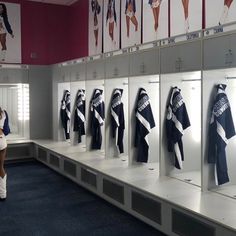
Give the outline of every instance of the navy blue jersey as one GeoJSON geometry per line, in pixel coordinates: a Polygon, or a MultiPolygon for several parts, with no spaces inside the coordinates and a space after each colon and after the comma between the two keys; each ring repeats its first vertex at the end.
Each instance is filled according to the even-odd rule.
{"type": "Polygon", "coordinates": [[[85,90],[81,89],[79,89],[77,94],[76,105],[74,119],[74,131],[77,132],[78,132],[78,143],[81,143],[82,139],[81,139],[84,134],[85,136],[85,90]]]}
{"type": "Polygon", "coordinates": [[[104,104],[104,102],[102,96],[103,90],[99,89],[95,89],[93,95],[91,102],[91,130],[92,140],[91,149],[101,149],[102,141],[101,125],[102,126],[103,126],[105,117],[104,104]]]}
{"type": "Polygon", "coordinates": [[[3,128],[3,132],[6,137],[10,132],[9,120],[8,113],[4,110],[6,118],[5,119],[3,128]]]}
{"type": "Polygon", "coordinates": [[[175,87],[173,88],[172,88],[167,108],[166,125],[167,144],[169,153],[170,152],[174,152],[175,158],[175,166],[178,170],[183,168],[184,155],[182,137],[185,129],[189,127],[190,123],[186,107],[182,96],[180,92],[181,91],[179,88],[175,87]]]}
{"type": "Polygon", "coordinates": [[[6,14],[2,14],[1,16],[3,19],[4,24],[6,29],[8,33],[12,35],[13,33],[11,26],[9,22],[8,17],[6,14]]]}
{"type": "Polygon", "coordinates": [[[112,137],[115,138],[116,138],[116,144],[119,149],[120,153],[124,153],[123,140],[125,126],[124,111],[123,103],[121,100],[123,89],[115,89],[112,97],[111,106],[111,123],[112,137]]]}
{"type": "Polygon", "coordinates": [[[60,115],[63,128],[64,128],[65,136],[66,139],[70,139],[70,115],[71,117],[70,108],[70,92],[67,90],[65,90],[62,101],[61,102],[61,106],[60,115]]]}
{"type": "Polygon", "coordinates": [[[149,135],[151,129],[155,127],[155,123],[151,107],[150,102],[149,96],[147,94],[145,89],[141,88],[139,90],[137,103],[135,111],[136,113],[136,126],[135,143],[135,147],[138,149],[137,154],[137,161],[140,162],[147,162],[148,160],[149,148],[148,137],[148,133],[149,135]]]}
{"type": "Polygon", "coordinates": [[[216,165],[216,175],[217,173],[216,183],[220,185],[229,182],[229,179],[227,167],[226,154],[225,149],[229,139],[235,135],[235,130],[233,121],[231,111],[230,105],[225,91],[226,85],[220,83],[217,87],[217,93],[214,101],[210,123],[209,132],[209,136],[208,159],[208,163],[212,163],[216,165]]]}

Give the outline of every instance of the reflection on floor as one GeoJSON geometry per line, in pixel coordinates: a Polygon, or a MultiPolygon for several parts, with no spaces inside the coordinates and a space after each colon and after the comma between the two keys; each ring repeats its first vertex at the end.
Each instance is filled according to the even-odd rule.
{"type": "Polygon", "coordinates": [[[236,185],[226,185],[224,186],[220,186],[215,189],[212,189],[212,191],[213,191],[220,194],[230,197],[234,199],[236,199],[236,185]]]}
{"type": "Polygon", "coordinates": [[[192,171],[188,172],[185,172],[177,174],[174,174],[170,176],[172,177],[185,182],[190,184],[194,184],[193,185],[201,187],[201,172],[199,171],[192,171]]]}

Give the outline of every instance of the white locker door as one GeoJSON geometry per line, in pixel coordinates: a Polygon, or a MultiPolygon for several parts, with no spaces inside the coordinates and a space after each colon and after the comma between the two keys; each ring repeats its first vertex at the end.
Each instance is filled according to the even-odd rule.
{"type": "Polygon", "coordinates": [[[92,80],[96,79],[94,80],[104,79],[105,75],[105,64],[104,60],[94,60],[96,61],[91,61],[87,63],[87,78],[88,80],[92,80]]]}
{"type": "Polygon", "coordinates": [[[235,36],[221,36],[221,37],[205,39],[204,42],[203,46],[204,58],[204,69],[214,69],[228,67],[232,65],[232,59],[230,55],[232,53],[232,47],[236,48],[234,40],[234,45],[230,43],[233,37],[235,41],[235,36]]]}
{"type": "Polygon", "coordinates": [[[71,66],[71,82],[82,81],[80,80],[85,80],[86,76],[86,64],[84,63],[80,63],[82,64],[78,64],[71,66]]]}
{"type": "Polygon", "coordinates": [[[118,55],[120,56],[108,57],[106,60],[105,68],[106,74],[106,78],[112,78],[125,77],[129,75],[129,55],[118,55]]]}
{"type": "Polygon", "coordinates": [[[200,41],[196,41],[194,42],[181,44],[163,48],[161,50],[161,73],[170,73],[177,72],[192,71],[201,70],[201,43],[200,41]]]}
{"type": "Polygon", "coordinates": [[[130,75],[132,76],[145,75],[158,74],[159,72],[159,51],[155,49],[151,49],[153,50],[150,50],[142,52],[136,52],[130,55],[130,75]]]}

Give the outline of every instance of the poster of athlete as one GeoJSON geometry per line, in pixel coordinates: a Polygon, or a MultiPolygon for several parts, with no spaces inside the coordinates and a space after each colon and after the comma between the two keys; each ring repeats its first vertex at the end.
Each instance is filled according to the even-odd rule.
{"type": "Polygon", "coordinates": [[[236,21],[236,0],[206,0],[206,18],[205,16],[206,22],[206,28],[222,25],[236,21]]]}
{"type": "Polygon", "coordinates": [[[115,51],[113,50],[118,50],[120,45],[120,0],[104,0],[104,10],[103,29],[103,39],[104,44],[103,49],[104,47],[104,52],[115,51]]]}
{"type": "Polygon", "coordinates": [[[121,0],[121,47],[123,48],[139,44],[141,43],[141,13],[142,1],[140,0],[121,0]]]}
{"type": "Polygon", "coordinates": [[[168,0],[143,0],[143,43],[150,42],[156,40],[162,39],[168,37],[168,0]]]}
{"type": "Polygon", "coordinates": [[[94,55],[102,53],[102,30],[103,10],[103,0],[89,0],[89,55],[94,55]]]}
{"type": "Polygon", "coordinates": [[[0,63],[21,63],[21,21],[20,4],[9,3],[5,2],[0,2],[0,63]]]}
{"type": "Polygon", "coordinates": [[[170,3],[170,31],[171,36],[177,36],[175,35],[185,34],[202,29],[202,0],[171,0],[170,3]]]}

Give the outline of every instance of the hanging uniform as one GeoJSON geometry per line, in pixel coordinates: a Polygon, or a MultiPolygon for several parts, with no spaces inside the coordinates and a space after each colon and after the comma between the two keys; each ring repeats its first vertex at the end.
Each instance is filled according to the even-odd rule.
{"type": "Polygon", "coordinates": [[[173,88],[172,89],[170,99],[168,103],[167,109],[166,126],[166,130],[168,149],[169,152],[174,152],[175,156],[175,167],[178,169],[182,169],[183,167],[184,156],[182,138],[185,129],[189,127],[190,123],[188,115],[184,101],[179,88],[175,87],[173,88]]]}
{"type": "Polygon", "coordinates": [[[217,93],[216,97],[214,101],[212,112],[210,123],[209,134],[208,162],[215,164],[216,172],[216,184],[220,185],[229,182],[229,178],[227,169],[226,154],[225,149],[229,139],[235,135],[235,130],[232,117],[230,105],[227,96],[225,92],[226,85],[220,83],[217,87],[217,93]]]}
{"type": "Polygon", "coordinates": [[[121,100],[123,89],[115,89],[112,97],[111,106],[111,123],[112,137],[115,138],[116,138],[116,144],[121,154],[122,153],[124,152],[123,141],[124,131],[125,127],[124,112],[123,102],[121,100]]]}
{"type": "Polygon", "coordinates": [[[85,135],[85,90],[81,89],[79,91],[78,89],[76,104],[74,119],[74,131],[77,132],[78,132],[78,143],[81,143],[82,141],[82,136],[85,135]]]}
{"type": "Polygon", "coordinates": [[[95,89],[93,95],[91,103],[91,125],[92,143],[91,148],[94,149],[101,149],[102,142],[102,138],[101,127],[104,123],[105,114],[104,109],[104,102],[102,96],[103,90],[99,89],[95,89]]]}
{"type": "Polygon", "coordinates": [[[137,105],[135,110],[136,114],[136,126],[135,143],[135,147],[138,148],[137,155],[137,161],[140,162],[147,162],[148,160],[148,153],[149,149],[148,136],[146,136],[150,133],[151,129],[155,127],[155,122],[154,120],[149,97],[146,92],[146,90],[142,88],[140,88],[138,95],[137,105]]]}
{"type": "Polygon", "coordinates": [[[60,113],[62,125],[64,129],[65,133],[65,136],[66,140],[70,139],[70,115],[71,117],[70,108],[70,92],[67,90],[65,90],[63,98],[61,102],[61,108],[60,113]]]}

